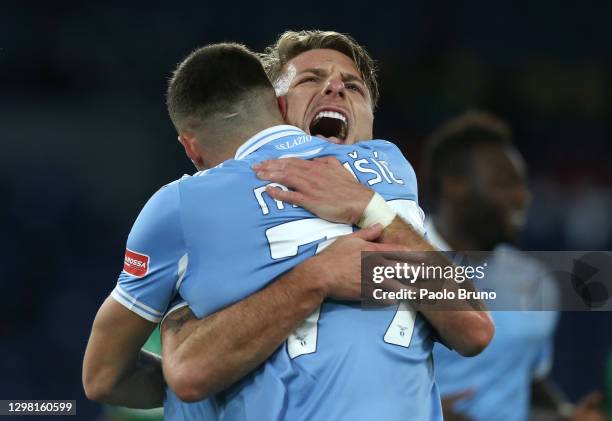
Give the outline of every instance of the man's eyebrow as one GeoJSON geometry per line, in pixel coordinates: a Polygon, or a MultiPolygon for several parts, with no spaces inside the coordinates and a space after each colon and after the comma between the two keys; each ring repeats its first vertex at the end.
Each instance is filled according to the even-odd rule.
{"type": "Polygon", "coordinates": [[[307,68],[300,71],[299,74],[306,73],[312,73],[318,76],[322,77],[326,75],[327,73],[328,72],[324,70],[319,68],[307,68]]]}
{"type": "Polygon", "coordinates": [[[342,80],[345,82],[353,82],[355,81],[365,85],[365,81],[360,77],[356,75],[349,73],[343,73],[342,76],[342,80]]]}

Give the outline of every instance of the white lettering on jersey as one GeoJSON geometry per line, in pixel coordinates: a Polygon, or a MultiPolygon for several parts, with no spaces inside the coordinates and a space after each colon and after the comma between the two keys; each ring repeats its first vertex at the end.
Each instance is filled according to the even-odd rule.
{"type": "MultiPolygon", "coordinates": [[[[403,185],[404,181],[396,177],[392,172],[387,162],[378,160],[379,155],[377,151],[373,151],[374,158],[364,158],[357,160],[358,154],[356,150],[347,154],[348,157],[353,159],[352,165],[354,166],[357,171],[363,174],[371,174],[375,176],[366,181],[371,186],[379,183],[383,181],[383,178],[389,184],[395,183],[403,185]]],[[[342,163],[345,168],[355,175],[355,172],[353,171],[349,162],[342,163]]]]}
{"type": "Polygon", "coordinates": [[[277,150],[286,150],[312,141],[312,137],[308,135],[304,135],[302,136],[296,137],[283,143],[278,144],[274,146],[277,150]]]}
{"type": "Polygon", "coordinates": [[[404,184],[404,181],[395,177],[390,168],[388,162],[384,161],[379,161],[393,181],[394,181],[399,184],[404,184]]]}
{"type": "Polygon", "coordinates": [[[370,164],[368,160],[364,158],[354,162],[355,169],[361,173],[370,174],[374,174],[376,177],[367,180],[368,185],[374,185],[380,183],[382,179],[379,173],[375,170],[364,165],[370,164]]]}
{"type": "Polygon", "coordinates": [[[346,163],[343,163],[343,167],[352,174],[355,179],[358,179],[356,175],[348,162],[344,162],[346,163]]]}
{"type": "MultiPolygon", "coordinates": [[[[290,191],[287,187],[281,184],[277,183],[269,183],[269,184],[259,187],[253,190],[253,192],[260,207],[263,215],[269,215],[270,211],[263,194],[264,194],[267,187],[274,187],[279,188],[285,191],[290,191]]],[[[275,205],[278,210],[284,210],[285,206],[284,202],[274,199],[275,205]]],[[[271,199],[268,195],[265,196],[271,199]]],[[[293,207],[297,207],[295,204],[293,207]]]]}

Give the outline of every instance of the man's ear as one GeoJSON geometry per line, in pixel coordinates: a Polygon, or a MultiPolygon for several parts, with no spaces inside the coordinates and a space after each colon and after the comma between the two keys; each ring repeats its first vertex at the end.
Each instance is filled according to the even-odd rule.
{"type": "Polygon", "coordinates": [[[277,101],[279,109],[281,113],[283,120],[286,120],[287,112],[287,99],[285,95],[277,97],[277,101]]]}
{"type": "Polygon", "coordinates": [[[198,170],[202,170],[204,167],[203,151],[195,136],[188,133],[181,133],[178,138],[179,141],[183,146],[186,154],[198,170]]]}

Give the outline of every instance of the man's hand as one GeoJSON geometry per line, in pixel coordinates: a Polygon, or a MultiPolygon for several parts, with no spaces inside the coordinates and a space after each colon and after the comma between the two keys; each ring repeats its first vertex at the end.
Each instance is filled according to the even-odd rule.
{"type": "Polygon", "coordinates": [[[581,398],[577,404],[573,405],[557,385],[548,378],[542,378],[532,383],[532,404],[534,408],[538,408],[542,410],[555,413],[559,420],[568,421],[603,421],[607,419],[602,408],[603,397],[601,392],[595,391],[581,398]]]}
{"type": "Polygon", "coordinates": [[[603,395],[599,392],[592,392],[580,400],[574,408],[571,419],[573,421],[605,421],[606,417],[602,410],[603,395]]]}
{"type": "Polygon", "coordinates": [[[303,264],[310,266],[314,275],[324,283],[326,296],[339,300],[359,300],[362,294],[361,287],[361,252],[394,252],[407,251],[406,247],[399,245],[391,244],[373,243],[381,236],[383,229],[379,223],[372,226],[339,238],[321,253],[303,264]]]}
{"type": "Polygon", "coordinates": [[[353,225],[360,219],[373,194],[372,190],[360,184],[349,171],[347,171],[337,159],[332,157],[324,157],[311,160],[304,160],[296,158],[287,158],[265,161],[252,167],[260,179],[272,181],[283,185],[296,191],[287,191],[270,187],[266,191],[274,199],[298,205],[320,217],[328,221],[353,225]]]}

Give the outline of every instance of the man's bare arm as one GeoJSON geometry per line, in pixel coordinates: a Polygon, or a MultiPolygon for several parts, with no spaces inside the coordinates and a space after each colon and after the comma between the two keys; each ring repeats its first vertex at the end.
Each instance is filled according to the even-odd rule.
{"type": "MultiPolygon", "coordinates": [[[[462,301],[458,300],[453,302],[453,309],[438,310],[434,305],[430,310],[425,307],[419,310],[436,330],[444,344],[455,350],[463,356],[474,356],[483,351],[492,339],[495,330],[493,321],[481,300],[462,301]]],[[[413,250],[417,250],[435,253],[439,251],[420,235],[411,225],[404,221],[401,217],[397,216],[389,226],[384,230],[381,238],[383,242],[401,244],[406,246],[413,250]]],[[[452,282],[444,282],[444,287],[448,292],[452,291],[458,296],[459,284],[452,282]]],[[[443,256],[436,256],[444,265],[453,265],[443,256]]],[[[473,286],[468,282],[462,282],[461,288],[474,290],[473,286]]],[[[427,281],[429,289],[436,289],[431,281],[427,281]]],[[[417,280],[415,287],[425,285],[417,280]]]]}
{"type": "Polygon", "coordinates": [[[168,384],[183,401],[198,401],[226,388],[256,368],[270,356],[287,338],[328,296],[339,299],[358,300],[360,293],[360,258],[362,250],[392,250],[388,247],[370,242],[381,234],[383,227],[377,226],[341,238],[318,255],[307,260],[260,291],[220,311],[200,320],[196,319],[188,308],[182,308],[169,315],[163,322],[161,330],[165,379],[168,384]]]}
{"type": "MultiPolygon", "coordinates": [[[[327,157],[309,161],[293,158],[266,161],[253,167],[259,178],[283,184],[295,191],[286,191],[270,187],[267,191],[274,199],[302,206],[320,217],[331,221],[352,224],[356,224],[361,218],[374,193],[371,189],[357,182],[353,176],[335,158],[327,157]]],[[[475,355],[481,352],[493,337],[494,327],[492,320],[482,303],[476,303],[476,308],[473,301],[461,309],[440,311],[423,309],[422,313],[437,331],[443,342],[465,356],[475,355]]],[[[402,245],[413,251],[438,251],[409,224],[397,215],[385,229],[381,238],[384,243],[402,245]]],[[[466,289],[469,285],[465,283],[461,286],[466,289]]],[[[449,287],[459,288],[451,283],[449,287]]]]}
{"type": "Polygon", "coordinates": [[[187,306],[168,315],[162,325],[163,370],[168,384],[183,401],[194,402],[226,388],[254,369],[280,346],[291,332],[322,302],[324,295],[323,284],[316,282],[303,282],[302,278],[308,274],[308,261],[304,266],[293,271],[261,292],[253,295],[219,312],[198,320],[187,306]]]}
{"type": "Polygon", "coordinates": [[[160,360],[157,356],[140,350],[156,325],[130,311],[109,296],[102,305],[95,318],[85,354],[83,366],[83,387],[88,398],[98,402],[135,408],[146,408],[161,407],[163,403],[163,380],[160,360]]]}
{"type": "Polygon", "coordinates": [[[532,406],[543,409],[548,409],[557,413],[559,420],[584,421],[604,421],[606,418],[602,408],[603,404],[603,395],[597,391],[592,392],[582,397],[576,405],[572,404],[565,395],[553,381],[548,377],[532,381],[531,394],[531,400],[532,406]]]}

